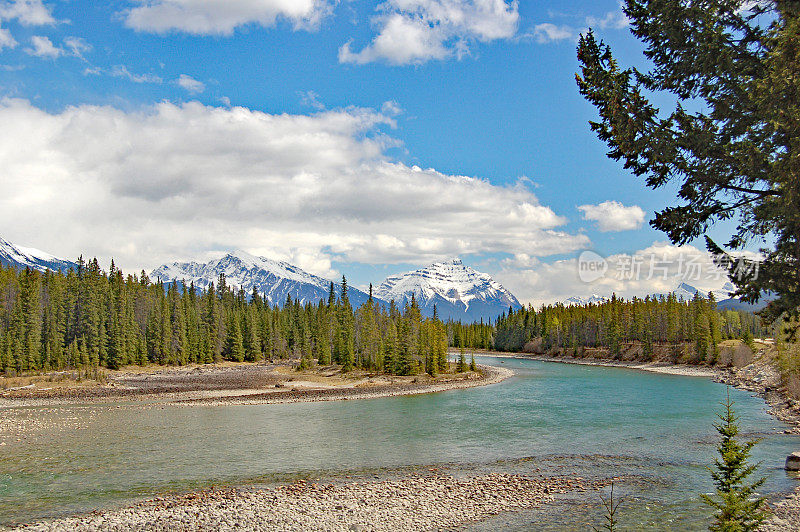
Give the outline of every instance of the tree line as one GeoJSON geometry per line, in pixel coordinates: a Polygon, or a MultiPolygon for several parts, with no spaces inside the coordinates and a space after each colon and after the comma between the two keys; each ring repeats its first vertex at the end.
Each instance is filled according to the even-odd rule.
{"type": "Polygon", "coordinates": [[[538,309],[528,306],[502,314],[492,328],[484,324],[448,323],[448,334],[453,346],[472,348],[491,348],[502,351],[520,351],[530,342],[539,342],[542,350],[560,349],[605,348],[613,355],[618,355],[625,344],[636,342],[641,343],[645,357],[652,356],[655,345],[667,345],[680,350],[689,349],[697,361],[713,362],[723,340],[739,338],[749,342],[754,337],[764,337],[770,333],[758,316],[748,312],[717,309],[713,293],[706,298],[697,294],[693,299],[686,301],[672,293],[666,296],[626,299],[613,296],[610,300],[596,304],[566,306],[562,304],[547,305],[538,309]]]}
{"type": "Polygon", "coordinates": [[[101,269],[96,259],[86,262],[81,257],[76,268],[65,273],[0,266],[0,371],[52,370],[99,367],[113,369],[126,365],[210,363],[223,360],[246,361],[299,358],[301,368],[338,363],[344,371],[360,369],[403,375],[448,372],[446,328],[437,317],[423,318],[414,298],[401,309],[392,302],[388,307],[376,304],[371,296],[365,304],[354,310],[349,300],[346,278],[337,292],[332,282],[327,300],[302,304],[289,296],[283,305],[271,304],[254,289],[252,293],[228,285],[223,274],[204,291],[189,285],[152,282],[143,270],[140,275],[126,275],[112,263],[107,273],[101,269]]]}

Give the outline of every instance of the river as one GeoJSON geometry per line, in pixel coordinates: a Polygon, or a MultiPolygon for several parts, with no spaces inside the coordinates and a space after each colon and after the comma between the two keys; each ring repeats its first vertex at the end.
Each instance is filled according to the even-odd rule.
{"type": "MultiPolygon", "coordinates": [[[[513,368],[515,376],[501,383],[483,387],[414,396],[328,402],[242,406],[180,406],[136,403],[96,404],[12,408],[3,415],[25,429],[19,434],[0,430],[0,523],[7,524],[119,505],[159,493],[218,485],[269,484],[299,477],[323,478],[340,475],[383,475],[394,468],[441,463],[451,470],[507,470],[524,474],[533,471],[594,477],[625,476],[617,491],[623,495],[623,523],[641,528],[703,529],[707,512],[696,495],[713,490],[706,466],[715,458],[716,433],[713,427],[726,387],[704,378],[655,374],[629,369],[572,365],[526,360],[480,357],[477,362],[513,368]]],[[[762,490],[775,496],[791,491],[799,481],[782,470],[786,455],[800,448],[800,437],[779,433],[786,427],[767,414],[763,400],[741,390],[730,390],[744,435],[763,439],[754,450],[754,460],[763,462],[758,472],[768,478],[762,490]]],[[[599,501],[566,498],[553,508],[506,516],[472,527],[476,530],[501,528],[525,530],[535,520],[542,529],[582,528],[599,501]]]]}

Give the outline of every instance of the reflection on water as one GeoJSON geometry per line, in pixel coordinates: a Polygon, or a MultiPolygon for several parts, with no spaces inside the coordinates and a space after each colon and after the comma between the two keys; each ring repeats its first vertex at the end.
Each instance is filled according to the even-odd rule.
{"type": "MultiPolygon", "coordinates": [[[[653,374],[631,370],[505,359],[504,366],[514,369],[518,375],[497,385],[418,396],[335,402],[242,406],[88,405],[16,409],[2,413],[4,419],[14,420],[0,434],[0,524],[118,504],[158,492],[232,483],[269,483],[293,478],[418,465],[456,463],[467,469],[507,468],[516,472],[534,471],[591,477],[626,476],[620,489],[626,496],[624,521],[644,527],[702,528],[704,511],[696,494],[713,490],[705,466],[714,459],[716,436],[712,425],[726,388],[707,379],[653,374]]],[[[785,427],[766,414],[763,400],[738,390],[731,390],[743,431],[763,437],[753,456],[763,462],[761,473],[769,477],[764,490],[771,493],[789,492],[797,482],[781,470],[786,455],[800,447],[800,437],[777,434],[785,427]]],[[[584,529],[599,501],[565,499],[558,504],[567,514],[549,509],[498,517],[482,526],[525,530],[534,520],[543,527],[584,529]]],[[[478,361],[497,365],[498,359],[486,358],[478,361]]]]}

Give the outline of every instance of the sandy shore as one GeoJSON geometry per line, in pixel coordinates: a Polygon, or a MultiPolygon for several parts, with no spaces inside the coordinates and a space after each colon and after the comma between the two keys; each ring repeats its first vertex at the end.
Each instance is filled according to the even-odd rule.
{"type": "Polygon", "coordinates": [[[336,369],[321,369],[316,371],[296,372],[289,366],[263,365],[235,365],[226,367],[210,366],[198,366],[186,368],[158,368],[152,371],[126,372],[114,375],[108,383],[101,385],[52,388],[30,387],[0,393],[0,409],[24,406],[53,406],[78,403],[141,402],[189,405],[262,404],[360,399],[431,393],[498,383],[514,374],[505,368],[481,366],[474,372],[441,374],[435,378],[424,375],[406,377],[356,373],[342,374],[336,369]]]}
{"type": "Polygon", "coordinates": [[[143,530],[158,531],[211,530],[354,531],[393,531],[447,530],[466,523],[479,521],[503,512],[533,508],[547,503],[560,494],[598,489],[599,483],[586,481],[578,477],[536,477],[506,474],[492,474],[458,479],[448,475],[412,475],[390,480],[319,485],[300,481],[295,484],[268,489],[239,490],[235,489],[204,491],[173,497],[160,497],[123,509],[21,526],[14,530],[37,531],[143,530]]]}

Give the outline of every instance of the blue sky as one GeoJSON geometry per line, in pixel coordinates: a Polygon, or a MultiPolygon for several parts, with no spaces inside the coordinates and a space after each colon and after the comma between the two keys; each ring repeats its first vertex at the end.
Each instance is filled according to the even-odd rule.
{"type": "Polygon", "coordinates": [[[652,191],[605,156],[605,148],[586,125],[596,114],[577,92],[575,47],[578,33],[591,25],[624,62],[641,64],[641,47],[629,33],[618,1],[508,3],[501,0],[392,0],[385,2],[314,0],[149,0],[94,2],[81,0],[0,0],[0,116],[10,126],[0,137],[0,161],[8,171],[0,180],[0,236],[59,255],[94,254],[135,270],[178,259],[203,260],[233,247],[273,256],[329,277],[346,273],[357,286],[451,255],[492,274],[525,301],[539,302],[583,292],[638,292],[663,288],[656,281],[588,287],[575,281],[574,258],[586,248],[604,255],[641,254],[666,238],[646,225],[654,211],[674,202],[674,190],[652,191]]]}

